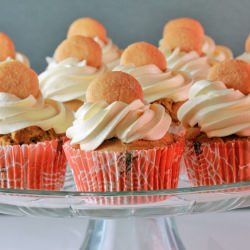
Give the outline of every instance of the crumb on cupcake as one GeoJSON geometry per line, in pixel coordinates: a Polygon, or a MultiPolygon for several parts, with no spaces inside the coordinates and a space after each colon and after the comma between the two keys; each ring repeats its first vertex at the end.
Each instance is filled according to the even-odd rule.
{"type": "Polygon", "coordinates": [[[35,126],[31,126],[11,133],[2,135],[0,133],[0,144],[1,146],[12,145],[32,144],[34,144],[38,142],[41,142],[53,140],[58,138],[53,128],[46,131],[43,130],[39,127],[35,126]]]}

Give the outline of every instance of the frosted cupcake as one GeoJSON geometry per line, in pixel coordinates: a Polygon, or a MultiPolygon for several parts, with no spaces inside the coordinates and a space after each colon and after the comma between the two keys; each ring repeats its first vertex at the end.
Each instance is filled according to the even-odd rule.
{"type": "Polygon", "coordinates": [[[87,17],[86,17],[75,20],[69,27],[67,36],[69,37],[77,35],[81,35],[86,37],[90,37],[92,38],[100,45],[102,49],[103,63],[107,65],[107,67],[111,69],[117,65],[119,64],[120,56],[121,53],[118,47],[112,41],[109,37],[108,37],[106,28],[98,21],[95,19],[87,17]]]}
{"type": "Polygon", "coordinates": [[[183,147],[183,140],[168,133],[171,122],[171,118],[165,111],[164,107],[158,104],[145,104],[141,87],[135,78],[123,72],[107,72],[92,82],[87,91],[87,102],[77,111],[75,120],[72,127],[67,130],[67,136],[72,140],[64,145],[64,149],[70,166],[72,168],[76,186],[79,191],[119,191],[142,190],[154,190],[170,188],[175,188],[178,182],[179,168],[183,147]]]}
{"type": "Polygon", "coordinates": [[[250,36],[249,34],[245,42],[245,52],[239,56],[238,55],[237,59],[242,60],[248,63],[250,63],[250,36]]]}
{"type": "Polygon", "coordinates": [[[164,56],[157,47],[145,42],[137,42],[127,47],[124,51],[121,57],[121,65],[114,68],[114,71],[123,71],[135,77],[141,85],[144,93],[144,99],[150,103],[161,103],[170,114],[174,122],[178,122],[176,113],[178,109],[188,98],[188,92],[192,84],[192,79],[186,72],[167,70],[167,64],[164,56]]]}
{"type": "Polygon", "coordinates": [[[190,73],[197,80],[206,78],[210,66],[214,64],[218,61],[222,61],[227,59],[232,58],[232,52],[227,48],[223,46],[218,46],[214,43],[213,39],[205,35],[204,29],[200,22],[194,19],[190,18],[179,18],[177,19],[171,20],[165,25],[163,33],[163,37],[160,41],[160,48],[165,54],[169,69],[174,69],[186,71],[190,73]]]}
{"type": "Polygon", "coordinates": [[[0,61],[4,61],[8,58],[11,58],[21,62],[22,63],[29,67],[30,65],[29,59],[23,54],[19,52],[16,52],[14,42],[4,33],[0,32],[0,61]]]}
{"type": "Polygon", "coordinates": [[[198,81],[190,88],[189,99],[178,111],[178,117],[187,129],[187,139],[185,149],[184,158],[189,178],[191,182],[194,186],[213,185],[231,183],[250,180],[250,160],[249,156],[250,144],[250,114],[249,110],[250,104],[250,65],[242,61],[234,60],[230,60],[218,64],[211,69],[208,76],[208,80],[198,81]]]}
{"type": "Polygon", "coordinates": [[[66,160],[62,149],[63,139],[66,130],[72,123],[73,115],[61,104],[52,100],[47,101],[43,99],[39,90],[38,78],[35,72],[23,64],[17,61],[8,61],[0,63],[0,128],[1,132],[0,137],[0,187],[24,189],[57,190],[63,187],[65,174],[66,160]]]}
{"type": "Polygon", "coordinates": [[[40,86],[42,93],[45,98],[61,102],[68,106],[71,110],[75,111],[82,105],[85,100],[85,96],[87,88],[90,82],[105,71],[105,66],[102,65],[102,54],[100,46],[92,39],[90,38],[79,36],[73,36],[63,41],[57,48],[54,54],[54,57],[48,59],[48,66],[46,70],[39,75],[40,86]]]}

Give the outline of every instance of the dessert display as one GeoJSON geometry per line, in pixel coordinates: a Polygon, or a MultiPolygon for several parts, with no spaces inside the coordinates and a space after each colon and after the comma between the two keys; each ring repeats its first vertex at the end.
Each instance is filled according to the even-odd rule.
{"type": "Polygon", "coordinates": [[[230,49],[224,46],[216,45],[212,38],[206,35],[203,27],[199,21],[191,18],[180,18],[174,19],[166,23],[163,33],[163,37],[160,41],[160,48],[165,55],[170,69],[181,70],[185,71],[189,73],[197,80],[206,78],[209,68],[216,63],[222,61],[229,59],[233,57],[232,53],[230,49]]]}
{"type": "Polygon", "coordinates": [[[98,21],[95,19],[87,17],[86,17],[75,20],[69,27],[67,37],[75,36],[76,35],[80,35],[93,38],[101,47],[102,49],[103,62],[110,70],[114,67],[119,64],[120,56],[121,53],[119,49],[112,41],[109,37],[108,37],[106,28],[98,21]]]}
{"type": "Polygon", "coordinates": [[[23,54],[19,52],[16,52],[14,43],[8,35],[2,32],[0,32],[0,61],[3,61],[9,58],[15,59],[18,61],[19,61],[29,67],[30,65],[29,59],[23,54]]]}
{"type": "Polygon", "coordinates": [[[63,104],[50,100],[44,100],[40,92],[37,74],[31,69],[20,62],[13,60],[9,60],[0,63],[0,156],[0,188],[7,188],[29,189],[50,190],[59,190],[63,187],[66,167],[66,161],[62,147],[66,130],[72,123],[73,116],[71,112],[65,108],[63,104]]]}
{"type": "Polygon", "coordinates": [[[249,110],[250,104],[250,65],[244,61],[236,60],[229,60],[217,64],[209,70],[208,80],[197,81],[191,88],[189,94],[189,100],[178,110],[178,117],[182,123],[187,129],[187,137],[184,155],[185,162],[189,178],[193,186],[214,185],[230,183],[250,180],[249,170],[250,162],[249,154],[250,146],[250,114],[249,110]]]}
{"type": "Polygon", "coordinates": [[[245,62],[250,63],[250,34],[249,34],[245,42],[245,52],[239,56],[238,55],[237,59],[245,61],[245,62]]]}
{"type": "Polygon", "coordinates": [[[91,38],[81,36],[77,35],[78,36],[73,36],[63,41],[55,50],[54,57],[48,59],[48,66],[46,70],[39,75],[40,86],[42,93],[45,98],[54,100],[63,103],[72,110],[75,111],[82,105],[85,100],[85,96],[86,90],[90,82],[105,71],[105,66],[102,65],[102,54],[100,46],[91,38]]]}
{"type": "Polygon", "coordinates": [[[186,73],[181,71],[169,70],[164,56],[158,48],[151,44],[144,42],[138,42],[128,46],[121,55],[121,64],[113,69],[115,71],[123,71],[135,77],[141,85],[144,93],[144,99],[150,103],[158,103],[164,106],[171,116],[174,123],[178,123],[177,114],[178,109],[188,98],[188,92],[193,82],[192,78],[186,73]]]}
{"type": "Polygon", "coordinates": [[[52,58],[47,58],[48,66],[39,76],[29,67],[29,60],[23,55],[16,52],[14,42],[4,33],[0,33],[0,153],[0,188],[51,190],[59,190],[63,187],[67,160],[72,172],[77,190],[84,192],[137,191],[158,190],[176,188],[178,184],[181,159],[184,159],[190,183],[195,186],[224,184],[250,180],[250,159],[249,155],[250,145],[250,34],[245,41],[245,52],[235,60],[229,48],[216,44],[214,40],[207,35],[201,23],[193,18],[179,18],[168,21],[165,26],[159,48],[147,42],[134,42],[121,52],[109,37],[103,24],[93,18],[85,17],[76,20],[71,24],[67,32],[67,38],[60,43],[55,50],[52,58]]]}
{"type": "Polygon", "coordinates": [[[178,181],[180,162],[184,144],[183,138],[174,135],[168,132],[171,122],[171,117],[165,111],[164,107],[159,104],[145,104],[144,97],[142,89],[138,81],[132,76],[123,72],[110,71],[98,77],[89,85],[86,95],[86,103],[79,108],[75,115],[75,120],[72,127],[67,130],[66,135],[70,140],[64,146],[64,150],[68,161],[73,173],[74,178],[78,191],[93,191],[97,192],[118,191],[153,190],[173,188],[177,187],[178,181]]]}

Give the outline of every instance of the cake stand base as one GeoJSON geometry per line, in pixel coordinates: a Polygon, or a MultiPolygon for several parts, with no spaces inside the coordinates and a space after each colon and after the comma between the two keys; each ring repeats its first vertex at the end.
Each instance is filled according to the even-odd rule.
{"type": "Polygon", "coordinates": [[[155,250],[184,250],[185,248],[178,235],[178,233],[173,217],[166,218],[160,217],[158,218],[131,218],[123,219],[101,220],[90,220],[88,230],[81,248],[81,250],[155,250]]]}

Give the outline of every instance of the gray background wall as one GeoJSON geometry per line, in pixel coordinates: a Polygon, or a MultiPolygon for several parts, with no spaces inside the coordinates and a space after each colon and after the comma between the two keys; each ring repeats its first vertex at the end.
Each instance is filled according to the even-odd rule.
{"type": "Polygon", "coordinates": [[[210,35],[220,44],[224,44],[232,48],[236,55],[242,52],[245,38],[250,31],[250,0],[167,0],[90,0],[86,1],[80,0],[43,0],[39,1],[33,0],[0,0],[0,31],[4,31],[14,40],[17,50],[24,52],[30,57],[32,66],[36,70],[40,72],[46,67],[45,56],[52,55],[55,48],[64,38],[68,27],[71,22],[78,17],[89,16],[99,19],[106,27],[111,38],[123,48],[130,43],[141,40],[145,40],[157,44],[161,36],[164,23],[169,19],[184,16],[189,16],[199,19],[204,25],[206,29],[206,33],[210,35]]]}

